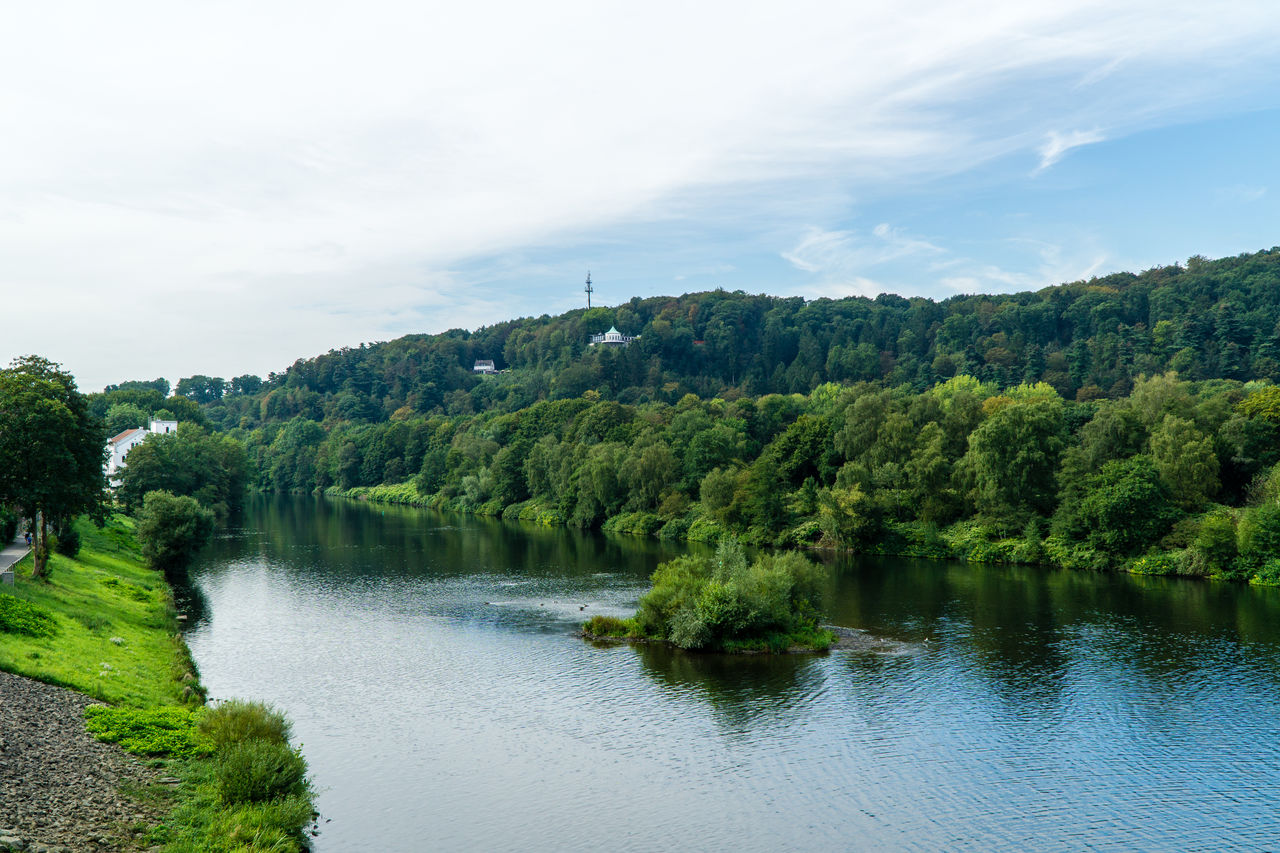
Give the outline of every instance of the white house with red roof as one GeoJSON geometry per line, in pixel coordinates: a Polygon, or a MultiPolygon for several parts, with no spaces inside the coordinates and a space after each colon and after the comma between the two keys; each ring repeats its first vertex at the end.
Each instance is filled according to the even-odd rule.
{"type": "Polygon", "coordinates": [[[106,467],[106,472],[109,482],[113,488],[120,484],[117,474],[125,465],[125,458],[131,449],[141,443],[148,435],[173,433],[177,431],[177,420],[156,420],[150,422],[147,428],[135,428],[124,431],[108,440],[107,447],[109,455],[106,467]]]}

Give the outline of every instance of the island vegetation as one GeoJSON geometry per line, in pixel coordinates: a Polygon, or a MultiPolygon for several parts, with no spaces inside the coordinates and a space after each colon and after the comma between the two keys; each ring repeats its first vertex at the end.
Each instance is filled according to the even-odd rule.
{"type": "Polygon", "coordinates": [[[717,547],[714,557],[686,555],[660,565],[652,576],[653,588],[641,598],[638,613],[628,620],[596,615],[583,626],[584,635],[592,639],[653,640],[667,642],[682,649],[744,653],[755,652],[822,651],[836,641],[833,633],[818,626],[822,602],[831,580],[830,569],[795,552],[759,555],[749,562],[740,544],[728,537],[717,547]]]}

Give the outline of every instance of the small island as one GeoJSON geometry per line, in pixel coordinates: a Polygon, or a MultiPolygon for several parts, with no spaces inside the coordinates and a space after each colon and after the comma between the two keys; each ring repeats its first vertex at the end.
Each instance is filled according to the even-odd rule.
{"type": "Polygon", "coordinates": [[[737,540],[724,539],[713,556],[683,556],[659,565],[652,576],[653,588],[641,598],[637,614],[628,619],[597,615],[583,625],[583,635],[586,639],[669,643],[681,649],[746,654],[826,651],[838,640],[835,633],[819,624],[821,602],[831,582],[830,569],[796,552],[760,555],[750,562],[737,540]]]}

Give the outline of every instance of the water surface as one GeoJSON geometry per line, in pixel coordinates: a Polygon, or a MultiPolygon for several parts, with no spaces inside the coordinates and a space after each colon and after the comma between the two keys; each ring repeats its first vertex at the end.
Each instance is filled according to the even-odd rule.
{"type": "Polygon", "coordinates": [[[894,639],[890,652],[771,657],[697,656],[654,647],[595,647],[571,635],[586,615],[629,615],[657,563],[683,550],[646,540],[509,525],[489,519],[309,498],[261,498],[253,501],[244,527],[223,536],[192,574],[197,588],[188,640],[212,696],[265,699],[289,711],[321,792],[320,853],[359,850],[1224,850],[1280,850],[1280,592],[1221,584],[889,559],[838,561],[832,621],[894,639]]]}

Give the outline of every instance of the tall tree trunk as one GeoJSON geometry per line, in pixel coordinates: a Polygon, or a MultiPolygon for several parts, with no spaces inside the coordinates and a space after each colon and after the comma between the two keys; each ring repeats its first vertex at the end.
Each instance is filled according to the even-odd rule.
{"type": "Polygon", "coordinates": [[[49,550],[48,543],[48,529],[46,520],[43,512],[37,511],[35,515],[33,542],[33,566],[32,575],[33,579],[45,577],[49,550]]]}

